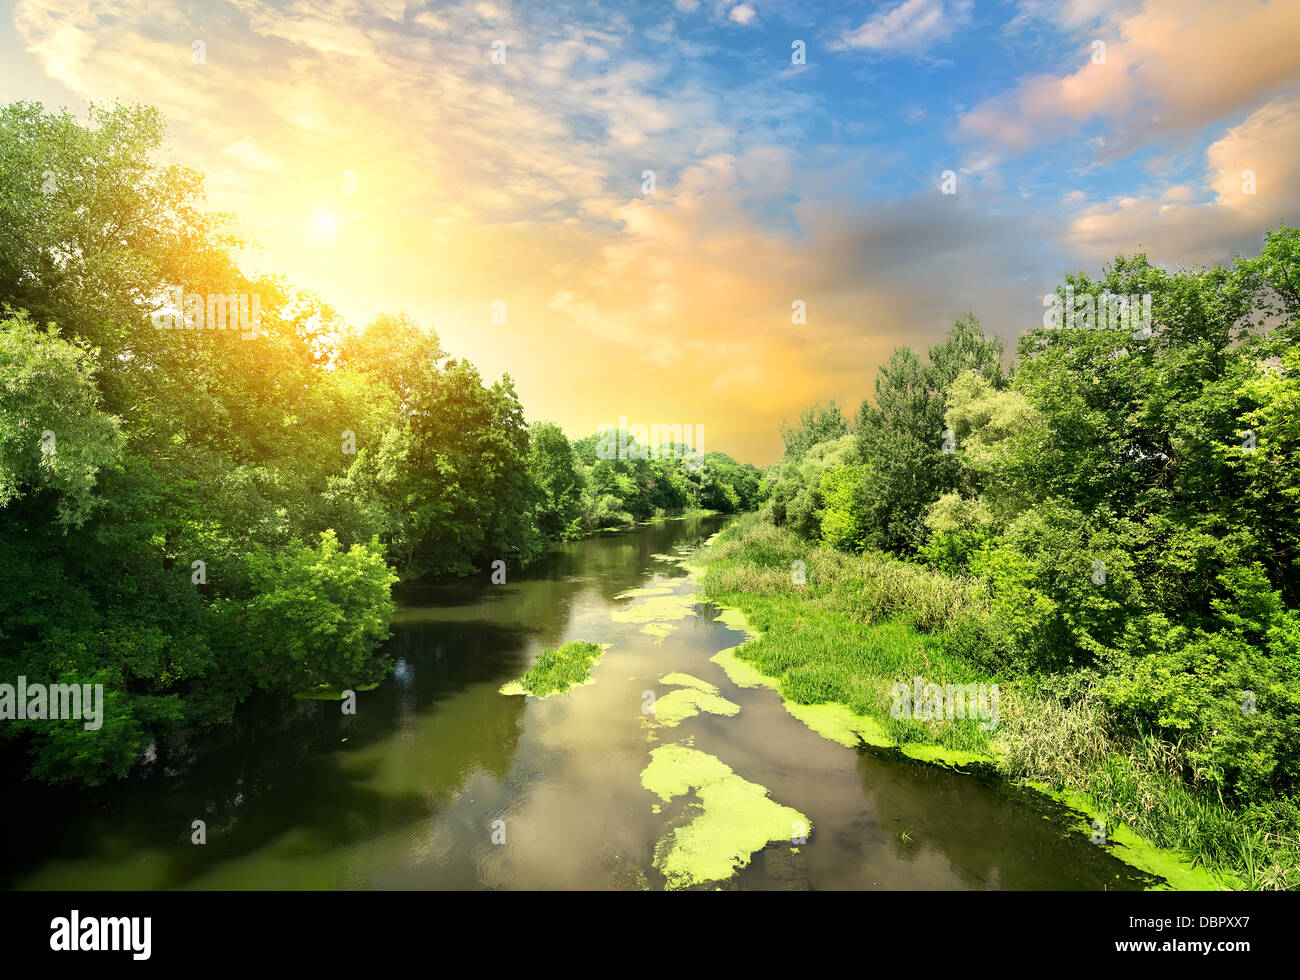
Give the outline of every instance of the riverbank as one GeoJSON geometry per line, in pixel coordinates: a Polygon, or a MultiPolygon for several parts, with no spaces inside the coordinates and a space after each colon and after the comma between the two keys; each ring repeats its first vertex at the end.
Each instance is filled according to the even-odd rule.
{"type": "Polygon", "coordinates": [[[736,685],[714,658],[743,639],[716,618],[681,564],[728,521],[716,517],[659,524],[559,546],[544,566],[495,586],[485,577],[431,587],[398,610],[388,648],[394,670],[349,713],[329,702],[257,694],[226,725],[159,741],[138,777],[94,790],[24,785],[23,806],[0,817],[0,831],[23,844],[0,876],[0,887],[35,889],[520,889],[533,891],[683,888],[786,891],[1129,890],[1144,887],[1147,876],[1071,830],[1070,812],[1039,793],[960,768],[914,764],[893,751],[852,751],[807,727],[769,689],[736,685]],[[572,643],[610,644],[562,695],[526,697],[500,694],[550,652],[572,643]],[[192,847],[187,830],[197,815],[207,822],[208,847],[192,847]]]}
{"type": "Polygon", "coordinates": [[[780,693],[789,712],[826,737],[845,744],[896,748],[913,758],[949,766],[983,764],[1022,784],[1046,792],[1081,813],[1080,828],[1132,866],[1164,877],[1170,889],[1294,888],[1295,847],[1251,828],[1246,817],[1185,784],[1178,776],[1174,748],[1152,740],[1126,739],[1109,730],[1103,713],[1087,689],[1061,693],[1050,679],[995,677],[946,651],[936,637],[947,607],[976,601],[960,582],[904,562],[809,547],[792,535],[748,514],[732,524],[692,561],[702,595],[725,607],[724,619],[750,638],[742,647],[722,651],[715,659],[736,684],[769,686],[780,693]],[[981,717],[899,717],[895,685],[919,679],[938,686],[997,685],[996,725],[981,717]]]}
{"type": "MultiPolygon", "coordinates": [[[[614,533],[623,532],[638,527],[651,526],[669,521],[714,516],[718,516],[721,512],[705,508],[686,508],[678,510],[667,511],[642,521],[636,521],[591,529],[582,537],[605,533],[614,533]]],[[[582,538],[575,538],[570,540],[579,540],[582,538]]]]}

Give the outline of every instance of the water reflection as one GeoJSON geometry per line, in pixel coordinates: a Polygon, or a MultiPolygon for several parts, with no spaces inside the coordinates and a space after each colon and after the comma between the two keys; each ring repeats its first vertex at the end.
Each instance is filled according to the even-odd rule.
{"type": "Polygon", "coordinates": [[[78,791],[23,784],[21,808],[4,808],[0,828],[24,846],[11,849],[0,884],[28,888],[661,888],[664,880],[653,867],[654,846],[676,819],[690,819],[693,796],[654,811],[657,800],[639,784],[654,745],[684,739],[811,818],[815,830],[805,846],[773,843],[721,887],[765,889],[904,888],[1133,888],[1143,880],[1089,841],[1052,802],[981,776],[940,769],[872,750],[851,750],[821,738],[791,717],[769,689],[736,689],[709,657],[740,638],[717,622],[707,603],[661,638],[609,616],[629,603],[614,596],[651,583],[689,592],[682,569],[658,557],[698,545],[722,524],[719,518],[694,518],[557,546],[549,560],[496,586],[482,580],[420,583],[402,587],[390,645],[394,672],[380,688],[358,694],[356,715],[343,715],[335,703],[256,697],[227,726],[157,741],[152,760],[116,786],[78,791]],[[612,644],[593,669],[594,684],[545,700],[501,696],[498,687],[522,673],[541,650],[574,638],[612,644]],[[733,718],[702,714],[673,729],[651,727],[641,712],[642,693],[676,670],[707,680],[742,709],[733,718]],[[189,842],[196,818],[207,823],[207,844],[189,842]]]}

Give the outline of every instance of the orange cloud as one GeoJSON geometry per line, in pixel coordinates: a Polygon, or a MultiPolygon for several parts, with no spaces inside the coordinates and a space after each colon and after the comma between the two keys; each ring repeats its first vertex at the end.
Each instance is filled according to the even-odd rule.
{"type": "Polygon", "coordinates": [[[1267,98],[1300,77],[1300,5],[1252,0],[1214,0],[1190,6],[1187,0],[1147,0],[1138,11],[1112,11],[1094,34],[1080,29],[1080,41],[1105,41],[1105,64],[1093,64],[1091,44],[1081,47],[1079,68],[1066,74],[1030,77],[1011,92],[983,102],[960,118],[959,129],[963,137],[994,143],[1016,151],[1055,138],[1094,117],[1105,117],[1125,135],[1111,141],[1111,151],[1128,149],[1156,135],[1189,132],[1267,98]]]}
{"type": "Polygon", "coordinates": [[[1265,231],[1300,212],[1300,162],[1295,151],[1300,144],[1300,96],[1291,95],[1265,104],[1211,145],[1206,152],[1207,168],[1204,183],[1215,195],[1209,200],[1195,188],[1180,184],[1148,196],[1126,196],[1083,208],[1070,220],[1066,239],[1078,255],[1093,262],[1107,261],[1120,251],[1131,252],[1140,242],[1152,256],[1208,265],[1230,258],[1233,247],[1249,253],[1265,231]]]}

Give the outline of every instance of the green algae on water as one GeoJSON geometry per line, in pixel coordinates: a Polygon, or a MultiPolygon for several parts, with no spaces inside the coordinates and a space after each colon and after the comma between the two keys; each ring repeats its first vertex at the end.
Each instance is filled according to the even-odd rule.
{"type": "Polygon", "coordinates": [[[905,755],[916,760],[950,766],[969,765],[996,761],[992,756],[982,753],[936,745],[912,743],[905,743],[900,746],[900,751],[905,755]]]}
{"type": "Polygon", "coordinates": [[[739,608],[728,606],[720,606],[720,612],[715,621],[734,631],[742,633],[749,639],[757,639],[761,637],[760,633],[752,627],[744,613],[739,608]]]}
{"type": "Polygon", "coordinates": [[[644,624],[658,622],[667,622],[684,619],[693,614],[695,605],[700,601],[694,592],[680,595],[663,595],[646,597],[641,601],[610,612],[610,619],[616,622],[644,624]]]}
{"type": "MultiPolygon", "coordinates": [[[[886,734],[884,728],[872,718],[856,714],[846,706],[834,703],[810,705],[798,704],[782,696],[784,707],[792,716],[823,737],[849,747],[855,747],[862,742],[882,747],[889,747],[895,744],[886,734]]],[[[740,645],[721,650],[710,659],[720,665],[732,682],[741,687],[766,687],[779,692],[779,683],[777,679],[764,674],[751,664],[737,657],[740,645]]]]}
{"type": "Polygon", "coordinates": [[[718,694],[719,690],[716,686],[708,682],[683,672],[672,672],[663,676],[659,680],[660,684],[678,687],[692,687],[713,694],[718,694]]]}
{"type": "MultiPolygon", "coordinates": [[[[317,700],[340,701],[343,697],[343,689],[327,685],[303,692],[296,692],[293,697],[300,700],[317,700]]],[[[364,692],[376,689],[380,682],[376,682],[368,685],[359,685],[349,689],[358,692],[364,692]]]]}
{"type": "Polygon", "coordinates": [[[777,680],[762,673],[751,664],[738,658],[737,653],[739,646],[733,646],[720,651],[711,658],[712,662],[717,663],[724,671],[733,683],[742,688],[767,687],[777,691],[779,686],[777,680]]]}
{"type": "Polygon", "coordinates": [[[660,684],[676,686],[680,688],[656,699],[654,717],[656,722],[672,728],[684,720],[704,712],[731,717],[740,711],[739,706],[721,696],[714,685],[684,673],[674,672],[660,678],[660,684]]]}
{"type": "MultiPolygon", "coordinates": [[[[821,736],[851,748],[863,743],[882,748],[898,747],[904,754],[916,760],[949,766],[965,765],[995,761],[990,756],[966,750],[914,743],[900,745],[888,735],[883,725],[874,718],[857,714],[843,704],[827,703],[808,705],[797,703],[782,695],[783,705],[791,715],[821,736]]],[[[765,674],[737,655],[743,645],[721,650],[710,659],[723,669],[732,683],[744,688],[765,687],[781,693],[778,679],[765,674]]],[[[749,631],[743,615],[738,613],[737,629],[749,631]]]]}
{"type": "MultiPolygon", "coordinates": [[[[1220,872],[1213,872],[1201,866],[1195,866],[1186,858],[1172,851],[1156,846],[1123,824],[1104,824],[1107,837],[1113,847],[1109,850],[1115,857],[1134,868],[1162,878],[1165,883],[1152,886],[1146,890],[1213,891],[1240,889],[1243,884],[1230,875],[1220,872]]],[[[1083,793],[1067,790],[1055,790],[1041,782],[1026,780],[1024,784],[1057,800],[1084,816],[1083,828],[1090,832],[1092,827],[1089,821],[1095,817],[1098,809],[1091,797],[1083,793]]]]}
{"type": "Polygon", "coordinates": [[[802,813],[769,799],[766,788],[743,779],[716,757],[676,743],[652,749],[650,763],[641,775],[642,785],[666,802],[694,790],[704,811],[683,825],[674,827],[656,846],[654,864],[664,876],[669,890],[729,879],[737,869],[747,865],[753,854],[775,841],[787,841],[808,835],[812,825],[802,813]]]}
{"type": "Polygon", "coordinates": [[[849,747],[855,747],[862,742],[880,747],[889,747],[895,744],[888,736],[882,726],[872,718],[855,713],[845,705],[834,703],[804,705],[785,699],[785,708],[793,716],[821,736],[849,747]]]}
{"type": "Polygon", "coordinates": [[[673,588],[666,586],[653,586],[649,587],[633,588],[619,593],[613,597],[615,600],[621,599],[642,598],[646,597],[667,595],[672,594],[673,588]]]}
{"type": "Polygon", "coordinates": [[[503,685],[498,692],[504,695],[530,695],[542,697],[563,693],[573,687],[595,683],[590,677],[590,670],[595,661],[611,644],[597,644],[581,641],[571,641],[553,650],[545,650],[521,678],[503,685]]]}

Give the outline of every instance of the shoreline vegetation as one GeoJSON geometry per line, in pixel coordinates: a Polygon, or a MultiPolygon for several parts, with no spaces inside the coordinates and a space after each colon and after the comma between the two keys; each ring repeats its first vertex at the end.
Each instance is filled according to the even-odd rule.
{"type": "Polygon", "coordinates": [[[732,522],[704,555],[700,594],[742,611],[759,635],[722,660],[772,680],[794,714],[844,744],[889,742],[915,758],[985,763],[1024,785],[1037,784],[1090,815],[1096,842],[1123,846],[1138,866],[1160,867],[1172,884],[1206,888],[1209,873],[1231,887],[1275,891],[1300,888],[1300,412],[1299,230],[1284,226],[1266,235],[1259,255],[1208,269],[1167,271],[1139,255],[1117,257],[1098,280],[1068,274],[1059,294],[1141,297],[1152,315],[1140,325],[1035,326],[1021,334],[1014,357],[968,313],[927,353],[897,347],[880,369],[872,396],[848,419],[834,402],[807,407],[796,426],[782,428],[785,455],[765,471],[761,508],[732,522]],[[993,725],[926,697],[919,713],[906,690],[998,691],[993,725]]]}
{"type": "MultiPolygon", "coordinates": [[[[1098,799],[1077,788],[1077,779],[1060,786],[1031,779],[1007,766],[1008,747],[996,737],[980,740],[975,723],[966,728],[937,726],[937,730],[893,729],[887,700],[872,700],[866,709],[840,701],[808,702],[799,699],[810,696],[797,680],[789,683],[790,667],[776,673],[767,672],[792,655],[785,639],[802,625],[802,616],[816,617],[812,610],[799,608],[815,601],[798,595],[792,601],[773,603],[762,593],[729,587],[728,573],[736,573],[735,538],[747,534],[746,518],[741,518],[727,529],[693,561],[701,574],[700,595],[721,609],[717,621],[747,637],[743,643],[720,651],[711,658],[738,687],[766,687],[778,693],[788,713],[823,737],[849,747],[865,746],[896,750],[918,762],[951,767],[984,766],[1017,784],[1041,792],[1080,814],[1079,832],[1096,835],[1095,821],[1106,827],[1111,853],[1134,868],[1163,878],[1170,890],[1219,890],[1246,887],[1232,866],[1206,866],[1174,846],[1157,846],[1126,823],[1107,822],[1121,801],[1098,799]],[[978,751],[959,746],[967,739],[981,747],[978,751]],[[754,626],[755,621],[766,624],[766,630],[754,626]]],[[[888,690],[897,676],[878,660],[876,669],[885,673],[857,676],[859,686],[888,690]]],[[[934,677],[952,664],[928,662],[934,677]]],[[[925,649],[922,635],[914,632],[915,652],[925,649]]],[[[1013,711],[1024,706],[1012,696],[1013,711]]]]}

